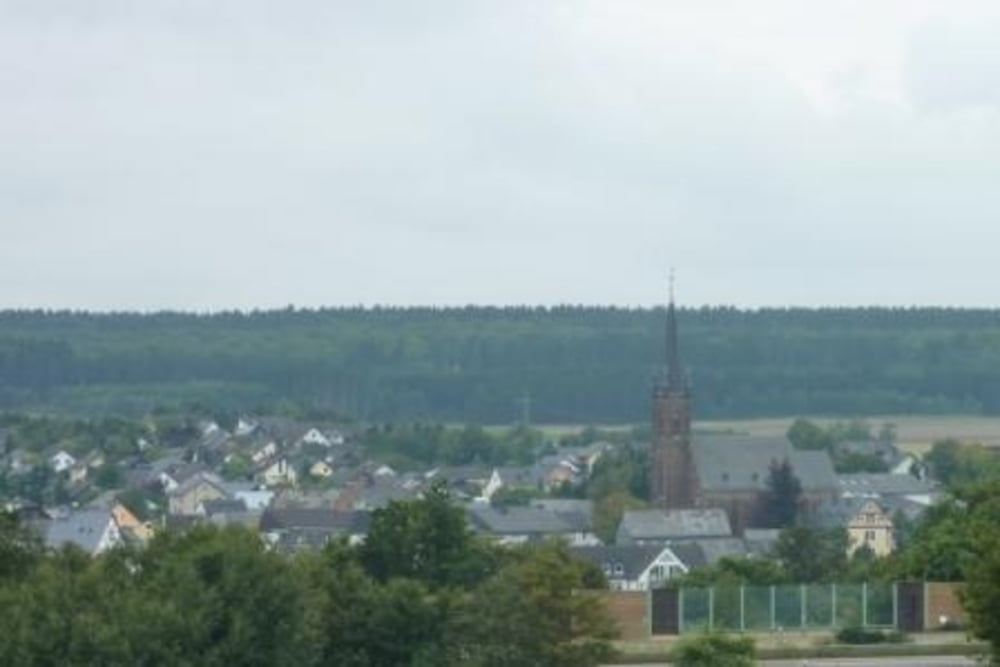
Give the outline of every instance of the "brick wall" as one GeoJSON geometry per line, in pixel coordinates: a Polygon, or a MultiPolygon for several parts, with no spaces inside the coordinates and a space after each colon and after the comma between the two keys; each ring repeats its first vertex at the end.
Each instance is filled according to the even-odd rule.
{"type": "Polygon", "coordinates": [[[925,590],[926,599],[925,604],[926,611],[925,626],[926,630],[934,630],[940,627],[942,617],[946,617],[949,623],[965,626],[967,622],[967,615],[960,602],[958,595],[961,585],[954,583],[927,583],[925,590]]]}
{"type": "Polygon", "coordinates": [[[650,635],[647,596],[646,592],[604,591],[599,594],[610,614],[616,621],[621,634],[620,639],[633,641],[648,639],[650,635]]]}

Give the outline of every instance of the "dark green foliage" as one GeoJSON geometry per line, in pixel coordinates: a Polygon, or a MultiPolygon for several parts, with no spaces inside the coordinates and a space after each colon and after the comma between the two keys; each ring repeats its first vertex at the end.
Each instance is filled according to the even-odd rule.
{"type": "Polygon", "coordinates": [[[787,431],[786,435],[795,449],[829,451],[834,443],[833,438],[829,431],[808,420],[800,418],[794,421],[787,431]]]}
{"type": "MultiPolygon", "coordinates": [[[[521,396],[530,395],[532,416],[540,422],[636,422],[644,420],[650,382],[660,364],[664,311],[591,307],[360,308],[213,314],[103,314],[6,310],[0,317],[0,408],[57,408],[75,412],[144,414],[160,405],[217,415],[269,406],[300,414],[314,409],[366,419],[470,419],[487,423],[512,423],[522,418],[521,396]]],[[[702,417],[803,414],[878,414],[920,412],[998,413],[1000,398],[994,379],[1000,371],[1000,313],[990,310],[906,309],[763,309],[703,308],[681,310],[678,315],[685,358],[698,392],[698,412],[702,417]]]]}
{"type": "Polygon", "coordinates": [[[483,542],[468,533],[461,510],[449,505],[443,492],[434,492],[427,500],[395,504],[377,519],[372,548],[360,549],[338,541],[320,551],[287,556],[270,550],[256,533],[240,528],[198,527],[184,534],[161,533],[143,550],[122,549],[91,558],[74,547],[45,554],[33,534],[7,515],[0,516],[0,610],[0,664],[14,667],[95,665],[128,667],[162,665],[221,667],[231,665],[375,667],[450,667],[534,665],[589,667],[609,658],[613,627],[602,604],[584,589],[604,583],[598,571],[571,558],[561,543],[507,550],[483,542]],[[383,541],[400,535],[406,546],[394,552],[383,541]],[[377,578],[365,572],[374,563],[380,563],[377,578]]]}
{"type": "Polygon", "coordinates": [[[793,524],[797,518],[802,490],[801,483],[797,477],[789,461],[787,459],[780,461],[772,461],[769,468],[766,492],[761,497],[759,512],[759,521],[761,526],[773,528],[784,528],[793,524]]]}
{"type": "Polygon", "coordinates": [[[995,451],[976,443],[962,443],[954,439],[946,439],[935,442],[931,450],[924,456],[924,460],[929,466],[934,477],[948,486],[954,487],[989,479],[1000,478],[1000,460],[995,451]]]}
{"type": "Polygon", "coordinates": [[[793,526],[781,531],[774,554],[792,582],[805,583],[838,581],[843,577],[848,565],[846,556],[847,536],[845,529],[819,530],[804,526],[793,526]]]}
{"type": "Polygon", "coordinates": [[[471,424],[458,428],[447,427],[442,424],[388,424],[371,426],[362,433],[360,440],[370,455],[401,468],[425,467],[434,464],[461,465],[523,465],[534,461],[545,440],[541,432],[524,426],[520,426],[500,431],[490,431],[477,424],[471,424]]]}
{"type": "Polygon", "coordinates": [[[754,641],[751,637],[717,634],[713,633],[689,637],[681,640],[671,653],[672,663],[678,667],[752,667],[755,663],[756,650],[754,641]]]}
{"type": "Polygon", "coordinates": [[[367,536],[359,552],[362,565],[371,576],[380,581],[401,577],[417,580],[432,588],[466,585],[481,580],[497,566],[495,555],[474,539],[469,529],[462,509],[451,502],[445,487],[439,485],[431,488],[423,499],[411,502],[394,502],[374,512],[367,536]]]}
{"type": "Polygon", "coordinates": [[[43,551],[42,543],[38,535],[20,522],[16,514],[0,511],[0,585],[5,580],[18,580],[27,576],[34,568],[41,559],[43,551]]]}
{"type": "Polygon", "coordinates": [[[898,632],[890,632],[874,629],[851,626],[839,630],[836,635],[836,640],[841,643],[845,644],[862,645],[884,643],[901,643],[905,641],[905,636],[898,632]]]}
{"type": "Polygon", "coordinates": [[[765,586],[791,583],[788,574],[777,560],[766,558],[722,557],[714,565],[697,568],[681,578],[672,580],[669,585],[702,588],[719,585],[744,585],[765,586]]]}

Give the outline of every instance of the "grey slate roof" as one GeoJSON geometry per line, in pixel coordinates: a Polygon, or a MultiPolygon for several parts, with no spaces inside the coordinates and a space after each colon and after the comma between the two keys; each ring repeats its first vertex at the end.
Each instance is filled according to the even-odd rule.
{"type": "Polygon", "coordinates": [[[556,513],[537,507],[511,507],[499,509],[486,505],[473,505],[468,510],[470,521],[474,529],[498,535],[525,535],[534,536],[566,534],[576,532],[575,528],[556,513]]]}
{"type": "Polygon", "coordinates": [[[364,534],[370,521],[370,513],[366,511],[336,512],[329,509],[305,509],[301,508],[279,509],[270,508],[264,511],[260,520],[260,530],[266,532],[289,530],[308,530],[337,533],[364,534]]]}
{"type": "Polygon", "coordinates": [[[536,499],[531,501],[531,506],[536,507],[555,513],[572,527],[574,531],[584,533],[593,531],[593,517],[594,505],[593,501],[578,499],[536,499]]]}
{"type": "Polygon", "coordinates": [[[220,514],[237,514],[244,513],[248,510],[246,504],[243,500],[225,499],[221,499],[205,500],[202,504],[205,514],[210,517],[220,514]]]}
{"type": "Polygon", "coordinates": [[[756,492],[764,491],[767,487],[771,462],[788,459],[805,492],[837,492],[837,483],[833,467],[826,452],[794,450],[787,439],[781,438],[750,436],[714,436],[695,436],[692,451],[700,488],[705,491],[756,492]]]}
{"type": "Polygon", "coordinates": [[[861,497],[845,497],[821,502],[807,518],[812,525],[822,528],[830,528],[843,527],[860,512],[863,506],[869,502],[876,502],[872,499],[861,497]]]}
{"type": "Polygon", "coordinates": [[[706,564],[711,565],[715,563],[720,559],[724,557],[742,557],[747,555],[749,551],[744,540],[740,538],[734,538],[712,538],[695,540],[694,542],[702,552],[706,564]]]}
{"type": "Polygon", "coordinates": [[[618,543],[624,543],[638,541],[661,541],[691,539],[702,537],[727,537],[733,534],[725,510],[714,508],[708,509],[686,509],[665,511],[661,509],[629,510],[624,513],[618,531],[618,543]]]}
{"type": "Polygon", "coordinates": [[[931,482],[918,479],[910,475],[899,475],[887,473],[858,473],[838,475],[839,488],[843,494],[871,495],[924,495],[931,494],[936,491],[935,487],[931,482]]]}
{"type": "Polygon", "coordinates": [[[46,545],[52,548],[59,548],[66,544],[75,544],[88,553],[94,553],[112,518],[109,510],[85,510],[75,512],[64,518],[54,519],[47,523],[44,536],[46,545]]]}
{"type": "Polygon", "coordinates": [[[206,470],[201,470],[188,477],[174,489],[167,494],[170,496],[182,496],[190,491],[202,483],[207,483],[214,486],[224,495],[226,495],[226,490],[223,481],[215,474],[206,470]]]}

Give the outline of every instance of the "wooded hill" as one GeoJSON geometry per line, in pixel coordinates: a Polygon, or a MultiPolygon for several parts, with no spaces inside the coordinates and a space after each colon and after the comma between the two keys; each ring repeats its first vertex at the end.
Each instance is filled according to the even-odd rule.
{"type": "MultiPolygon", "coordinates": [[[[0,311],[0,409],[68,411],[87,414],[142,413],[158,407],[204,407],[218,411],[282,407],[326,410],[364,419],[434,419],[505,423],[517,421],[529,406],[533,421],[577,423],[645,421],[648,411],[648,395],[663,358],[664,309],[570,307],[360,308],[216,313],[211,315],[0,311]]],[[[944,309],[781,309],[745,310],[717,307],[679,310],[682,353],[696,394],[696,413],[701,418],[809,414],[854,415],[897,413],[1000,413],[1000,311],[944,309]]]]}

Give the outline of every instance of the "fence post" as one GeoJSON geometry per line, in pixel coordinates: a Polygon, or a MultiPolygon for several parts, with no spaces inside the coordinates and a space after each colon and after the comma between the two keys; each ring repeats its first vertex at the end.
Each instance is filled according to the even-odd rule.
{"type": "Polygon", "coordinates": [[[893,582],[892,587],[892,624],[894,629],[899,630],[898,607],[898,582],[893,582]]]}
{"type": "Polygon", "coordinates": [[[714,630],[714,598],[715,586],[709,588],[708,613],[709,611],[709,631],[714,630]]]}
{"type": "Polygon", "coordinates": [[[836,628],[837,624],[837,586],[835,583],[831,583],[831,627],[836,628]]]}
{"type": "Polygon", "coordinates": [[[740,589],[740,631],[745,633],[745,586],[741,584],[740,589]]]}
{"type": "Polygon", "coordinates": [[[868,586],[867,582],[862,582],[862,627],[867,628],[868,626],[868,586]]]}
{"type": "Polygon", "coordinates": [[[776,587],[772,584],[770,587],[770,626],[773,631],[777,627],[776,620],[776,587]]]}
{"type": "Polygon", "coordinates": [[[678,635],[682,635],[684,632],[684,617],[685,613],[684,606],[684,588],[679,586],[678,591],[678,635]]]}
{"type": "Polygon", "coordinates": [[[803,630],[807,628],[807,596],[805,584],[800,584],[800,629],[803,630]]]}

